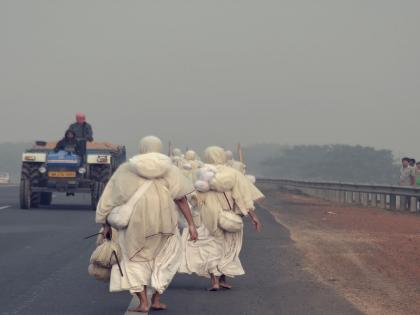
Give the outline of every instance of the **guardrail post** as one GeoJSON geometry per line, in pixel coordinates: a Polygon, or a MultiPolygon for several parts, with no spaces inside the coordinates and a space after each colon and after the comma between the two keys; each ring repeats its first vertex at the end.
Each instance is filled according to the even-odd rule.
{"type": "Polygon", "coordinates": [[[383,209],[386,209],[386,195],[384,194],[380,194],[379,207],[383,209]]]}
{"type": "Polygon", "coordinates": [[[361,196],[360,192],[355,192],[354,197],[354,203],[359,204],[361,203],[361,196]]]}
{"type": "Polygon", "coordinates": [[[368,194],[366,193],[361,193],[361,203],[363,206],[367,206],[368,204],[368,194]]]}
{"type": "Polygon", "coordinates": [[[413,212],[417,212],[417,198],[415,197],[409,197],[410,199],[410,211],[413,212]]]}
{"type": "Polygon", "coordinates": [[[344,204],[346,200],[346,196],[345,191],[339,191],[339,202],[342,204],[344,204]]]}
{"type": "Polygon", "coordinates": [[[351,204],[353,201],[353,192],[349,191],[347,191],[346,194],[346,199],[347,203],[351,204]]]}
{"type": "Polygon", "coordinates": [[[329,192],[329,200],[334,202],[336,198],[335,197],[335,191],[331,190],[329,192]]]}
{"type": "Polygon", "coordinates": [[[372,193],[371,196],[371,204],[370,202],[371,207],[377,207],[377,195],[376,193],[372,193]]]}
{"type": "Polygon", "coordinates": [[[335,190],[334,192],[334,196],[335,202],[340,203],[340,191],[335,190]]]}
{"type": "Polygon", "coordinates": [[[392,194],[390,196],[390,210],[397,210],[397,204],[396,199],[397,201],[396,195],[392,194]]]}

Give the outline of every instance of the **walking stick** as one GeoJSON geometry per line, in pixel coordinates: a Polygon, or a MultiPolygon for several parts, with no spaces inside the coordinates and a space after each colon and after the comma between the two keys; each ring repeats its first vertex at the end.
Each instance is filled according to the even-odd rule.
{"type": "Polygon", "coordinates": [[[169,143],[168,156],[172,158],[173,154],[173,146],[171,140],[169,143]]]}
{"type": "Polygon", "coordinates": [[[101,232],[95,234],[85,237],[84,236],[84,240],[86,240],[99,235],[103,233],[101,232]]]}
{"type": "Polygon", "coordinates": [[[240,143],[238,143],[237,148],[237,149],[239,160],[242,163],[244,163],[244,158],[242,148],[240,143]]]}
{"type": "Polygon", "coordinates": [[[114,256],[116,260],[120,273],[121,277],[122,277],[124,276],[122,270],[118,257],[115,251],[112,252],[112,253],[114,256]]]}

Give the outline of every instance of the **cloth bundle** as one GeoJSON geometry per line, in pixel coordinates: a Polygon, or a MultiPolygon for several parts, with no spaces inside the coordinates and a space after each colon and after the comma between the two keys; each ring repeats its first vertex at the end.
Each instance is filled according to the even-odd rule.
{"type": "Polygon", "coordinates": [[[121,258],[121,251],[119,246],[116,242],[111,239],[104,238],[100,235],[97,241],[97,246],[91,256],[89,265],[88,270],[89,275],[93,276],[96,280],[101,281],[107,282],[110,280],[111,270],[113,265],[118,264],[121,258]]]}
{"type": "Polygon", "coordinates": [[[231,211],[222,210],[219,214],[218,219],[218,224],[221,229],[227,232],[234,233],[241,231],[243,228],[243,221],[241,217],[237,214],[231,211]]]}
{"type": "Polygon", "coordinates": [[[210,183],[211,181],[215,176],[217,172],[217,168],[211,165],[206,165],[200,169],[198,173],[198,179],[195,183],[194,186],[197,191],[202,192],[208,192],[210,189],[210,183]]]}
{"type": "Polygon", "coordinates": [[[133,211],[136,204],[139,200],[147,191],[150,187],[153,182],[149,180],[144,183],[130,199],[128,202],[120,206],[114,208],[110,213],[107,218],[107,222],[113,227],[118,230],[121,230],[127,228],[133,211]]]}
{"type": "Polygon", "coordinates": [[[199,170],[199,178],[195,184],[195,188],[200,192],[206,192],[213,191],[219,194],[221,198],[224,198],[227,202],[226,209],[222,207],[218,209],[217,220],[217,225],[223,230],[227,232],[234,233],[238,232],[243,229],[243,220],[234,210],[234,204],[229,199],[227,195],[234,187],[237,179],[236,175],[236,171],[224,166],[219,166],[207,165],[199,170]]]}
{"type": "Polygon", "coordinates": [[[191,163],[185,162],[182,166],[184,170],[192,170],[192,166],[191,163]]]}

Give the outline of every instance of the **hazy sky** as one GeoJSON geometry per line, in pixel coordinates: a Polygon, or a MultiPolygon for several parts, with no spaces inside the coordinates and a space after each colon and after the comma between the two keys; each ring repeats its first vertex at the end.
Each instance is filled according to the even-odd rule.
{"type": "Polygon", "coordinates": [[[360,144],[393,149],[399,155],[405,153],[420,157],[417,133],[420,127],[420,0],[345,0],[203,1],[87,0],[43,1],[0,0],[0,142],[60,138],[77,111],[85,111],[94,128],[96,138],[132,145],[144,134],[157,134],[166,142],[170,140],[182,148],[189,146],[201,149],[208,144],[232,146],[239,141],[245,144],[264,142],[311,144],[339,143],[360,144]]]}

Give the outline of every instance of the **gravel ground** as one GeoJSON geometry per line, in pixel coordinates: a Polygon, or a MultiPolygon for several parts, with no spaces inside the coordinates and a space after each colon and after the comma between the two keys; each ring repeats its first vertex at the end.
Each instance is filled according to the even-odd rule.
{"type": "Polygon", "coordinates": [[[267,187],[261,187],[267,197],[260,205],[273,214],[278,222],[289,229],[292,239],[305,258],[305,268],[322,281],[329,284],[365,314],[420,314],[420,215],[398,212],[392,212],[380,209],[340,205],[310,197],[272,190],[267,187]]]}

